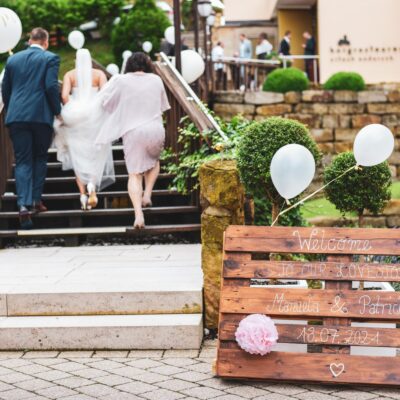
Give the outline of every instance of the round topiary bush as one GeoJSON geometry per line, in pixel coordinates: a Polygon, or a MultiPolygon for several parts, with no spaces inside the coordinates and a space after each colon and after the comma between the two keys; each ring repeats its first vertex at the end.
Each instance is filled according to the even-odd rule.
{"type": "Polygon", "coordinates": [[[136,0],[135,4],[130,12],[121,16],[121,20],[114,28],[112,34],[112,42],[114,54],[117,60],[121,61],[123,51],[127,50],[136,51],[142,51],[142,46],[143,42],[148,41],[152,42],[153,48],[151,54],[153,55],[159,52],[161,40],[164,36],[165,29],[171,25],[169,20],[163,11],[156,5],[155,0],[136,0]]]}
{"type": "MultiPolygon", "coordinates": [[[[344,176],[327,186],[325,192],[327,199],[333,203],[337,209],[343,213],[348,212],[357,212],[359,219],[359,226],[363,226],[363,215],[365,210],[369,210],[371,213],[376,214],[382,210],[390,199],[391,195],[390,187],[391,185],[391,174],[387,161],[378,165],[370,167],[363,167],[362,169],[352,170],[344,176]]],[[[330,166],[326,167],[324,174],[324,183],[326,184],[339,176],[357,163],[352,152],[347,152],[339,155],[334,159],[330,166]]]]}
{"type": "Polygon", "coordinates": [[[272,218],[275,219],[279,212],[284,200],[276,190],[272,182],[270,172],[270,164],[275,153],[282,147],[288,144],[295,143],[302,145],[311,151],[316,161],[320,160],[320,154],[314,140],[311,136],[306,126],[297,121],[278,117],[272,117],[259,122],[255,122],[246,128],[243,135],[238,144],[237,151],[237,163],[240,176],[248,194],[258,198],[267,198],[272,204],[272,218]]]}
{"type": "Polygon", "coordinates": [[[334,74],[327,80],[323,86],[327,90],[341,90],[360,91],[365,89],[365,82],[363,78],[360,74],[353,72],[339,72],[334,74]]]}
{"type": "Polygon", "coordinates": [[[306,90],[309,86],[309,81],[307,77],[304,72],[299,69],[291,67],[284,69],[280,68],[275,70],[268,75],[265,81],[263,86],[263,90],[267,91],[285,93],[291,91],[301,91],[306,90]]]}

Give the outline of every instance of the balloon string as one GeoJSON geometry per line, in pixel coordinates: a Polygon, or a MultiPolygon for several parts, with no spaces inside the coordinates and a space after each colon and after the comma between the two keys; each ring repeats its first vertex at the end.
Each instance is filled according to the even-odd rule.
{"type": "Polygon", "coordinates": [[[295,208],[306,201],[313,197],[328,186],[348,173],[354,169],[358,169],[359,168],[356,164],[350,168],[337,177],[333,179],[315,191],[309,195],[300,200],[286,209],[280,212],[271,225],[271,227],[274,226],[280,217],[292,209],[295,208]]]}

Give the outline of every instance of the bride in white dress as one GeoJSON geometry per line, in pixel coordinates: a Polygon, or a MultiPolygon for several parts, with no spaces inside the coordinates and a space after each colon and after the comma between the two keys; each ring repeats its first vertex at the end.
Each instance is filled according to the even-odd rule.
{"type": "Polygon", "coordinates": [[[96,207],[98,201],[96,191],[101,190],[115,181],[115,177],[111,143],[99,145],[95,142],[104,118],[101,105],[101,89],[107,81],[105,74],[101,71],[93,68],[90,53],[87,49],[79,49],[76,55],[76,68],[66,73],[63,80],[62,95],[63,104],[62,115],[63,122],[56,127],[55,145],[57,149],[57,158],[62,164],[63,170],[73,169],[80,194],[81,209],[85,210],[96,207]]]}

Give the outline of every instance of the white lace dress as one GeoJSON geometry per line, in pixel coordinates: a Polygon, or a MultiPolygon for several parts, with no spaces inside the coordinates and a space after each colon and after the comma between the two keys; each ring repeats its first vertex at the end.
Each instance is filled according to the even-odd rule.
{"type": "Polygon", "coordinates": [[[104,113],[101,106],[101,102],[99,97],[98,88],[92,87],[90,94],[83,97],[79,95],[79,88],[74,88],[69,101],[62,109],[63,124],[56,124],[55,129],[56,133],[55,137],[54,144],[57,149],[57,158],[62,164],[63,171],[73,169],[76,175],[83,184],[93,183],[98,190],[104,189],[115,181],[115,177],[111,143],[105,144],[96,144],[96,139],[103,123],[104,113]]]}

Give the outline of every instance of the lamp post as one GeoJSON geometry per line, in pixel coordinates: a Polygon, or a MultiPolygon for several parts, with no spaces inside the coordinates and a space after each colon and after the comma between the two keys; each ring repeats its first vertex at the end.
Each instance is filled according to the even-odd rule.
{"type": "Polygon", "coordinates": [[[180,4],[180,0],[174,0],[173,3],[174,7],[173,11],[174,13],[174,17],[175,39],[175,43],[174,47],[175,53],[175,64],[176,68],[180,73],[182,68],[181,61],[181,21],[180,4]]]}
{"type": "Polygon", "coordinates": [[[196,52],[199,52],[199,17],[197,0],[193,0],[192,7],[193,16],[194,26],[194,40],[195,48],[196,52]]]}
{"type": "Polygon", "coordinates": [[[199,16],[203,19],[203,24],[204,46],[204,57],[206,65],[206,73],[205,75],[207,96],[208,98],[209,69],[208,65],[208,61],[207,30],[207,18],[211,15],[212,11],[212,7],[211,0],[198,0],[197,3],[199,16]]]}

